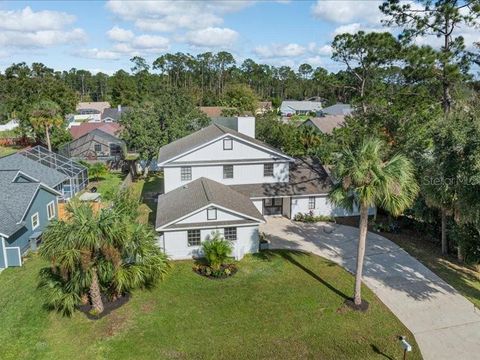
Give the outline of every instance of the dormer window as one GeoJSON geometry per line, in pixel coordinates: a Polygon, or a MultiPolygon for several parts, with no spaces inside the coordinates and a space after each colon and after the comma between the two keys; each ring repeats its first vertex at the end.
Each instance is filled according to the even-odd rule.
{"type": "Polygon", "coordinates": [[[212,207],[207,209],[207,220],[217,220],[217,209],[212,207]]]}
{"type": "Polygon", "coordinates": [[[233,139],[229,138],[225,138],[224,140],[223,138],[223,149],[226,150],[232,150],[233,148],[233,139]]]}

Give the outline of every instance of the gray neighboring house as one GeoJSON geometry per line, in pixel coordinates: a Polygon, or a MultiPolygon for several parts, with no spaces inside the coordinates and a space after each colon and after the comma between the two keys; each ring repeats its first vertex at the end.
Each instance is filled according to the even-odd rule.
{"type": "Polygon", "coordinates": [[[322,107],[322,103],[318,101],[302,101],[286,100],[281,103],[280,110],[282,116],[301,115],[307,115],[310,113],[320,114],[322,107]]]}
{"type": "Polygon", "coordinates": [[[0,170],[13,170],[20,171],[28,175],[58,192],[61,199],[68,200],[74,196],[88,185],[88,171],[86,167],[63,156],[50,151],[40,146],[24,150],[17,153],[0,158],[0,170]]]}
{"type": "Polygon", "coordinates": [[[16,170],[0,170],[0,268],[4,268],[22,265],[22,256],[29,250],[36,250],[42,232],[51,220],[56,219],[58,212],[58,198],[61,194],[29,174],[16,170]]]}
{"type": "Polygon", "coordinates": [[[126,152],[126,145],[124,141],[100,128],[97,128],[64,145],[60,151],[61,154],[72,159],[79,159],[89,161],[104,162],[109,164],[113,164],[123,159],[126,152]]]}
{"type": "Polygon", "coordinates": [[[317,117],[308,119],[301,124],[300,123],[300,127],[312,127],[315,131],[320,132],[326,134],[332,134],[334,129],[341,127],[345,121],[345,116],[341,115],[326,115],[328,116],[317,117]]]}
{"type": "Polygon", "coordinates": [[[106,122],[116,122],[120,121],[121,117],[130,110],[130,107],[123,107],[120,105],[118,105],[117,108],[108,108],[104,109],[102,114],[101,117],[101,121],[106,122]]]}
{"type": "Polygon", "coordinates": [[[353,111],[353,109],[351,105],[342,103],[337,103],[333,105],[322,109],[321,112],[323,115],[327,115],[342,116],[351,115],[353,111]]]}

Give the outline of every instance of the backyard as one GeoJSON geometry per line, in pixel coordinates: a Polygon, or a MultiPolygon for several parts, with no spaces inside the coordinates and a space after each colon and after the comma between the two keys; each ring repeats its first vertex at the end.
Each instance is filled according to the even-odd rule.
{"type": "Polygon", "coordinates": [[[400,358],[402,354],[397,337],[404,334],[415,347],[408,359],[421,358],[412,335],[368,289],[364,288],[364,295],[371,305],[367,313],[355,312],[343,305],[346,296],[351,295],[354,277],[335,264],[316,256],[284,251],[263,253],[247,257],[239,263],[239,272],[231,278],[224,280],[209,280],[192,272],[193,261],[175,262],[165,280],[153,289],[135,292],[129,302],[100,320],[92,321],[77,311],[71,318],[65,318],[55,313],[48,313],[42,306],[41,296],[36,289],[38,271],[45,263],[34,257],[26,261],[24,267],[5,270],[0,277],[0,342],[2,346],[2,359],[49,359],[53,358],[102,359],[256,359],[260,358],[293,359],[315,358],[340,359],[400,358]]]}

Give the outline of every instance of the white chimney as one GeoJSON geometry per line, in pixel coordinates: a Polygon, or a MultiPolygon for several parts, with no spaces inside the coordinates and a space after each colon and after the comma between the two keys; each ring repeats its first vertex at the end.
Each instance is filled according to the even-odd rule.
{"type": "Polygon", "coordinates": [[[117,107],[118,112],[121,112],[122,111],[122,107],[120,103],[117,107]]]}
{"type": "Polygon", "coordinates": [[[251,116],[242,116],[237,118],[237,124],[238,132],[244,134],[253,138],[255,138],[255,117],[251,116]]]}

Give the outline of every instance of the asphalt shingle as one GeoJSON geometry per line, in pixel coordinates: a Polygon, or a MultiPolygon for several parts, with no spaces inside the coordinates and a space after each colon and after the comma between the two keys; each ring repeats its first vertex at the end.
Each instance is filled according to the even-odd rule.
{"type": "Polygon", "coordinates": [[[206,178],[202,177],[167,193],[159,196],[157,206],[156,227],[158,228],[163,226],[184,216],[211,204],[214,204],[248,216],[263,222],[263,217],[248,197],[237,192],[230,187],[206,178]]]}

